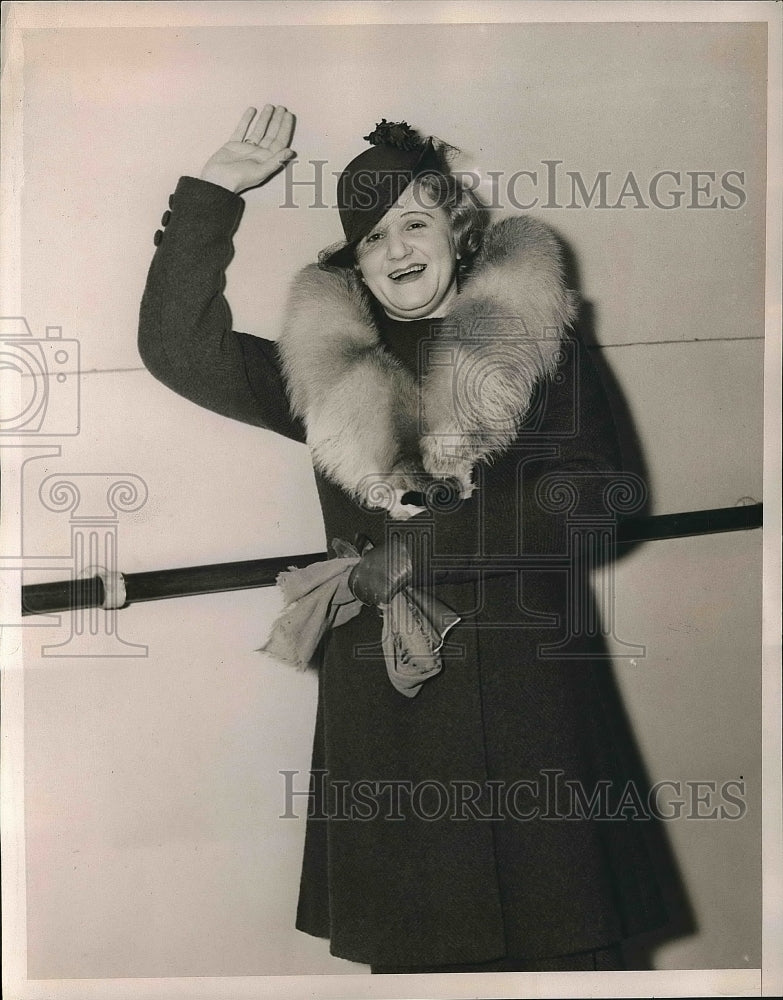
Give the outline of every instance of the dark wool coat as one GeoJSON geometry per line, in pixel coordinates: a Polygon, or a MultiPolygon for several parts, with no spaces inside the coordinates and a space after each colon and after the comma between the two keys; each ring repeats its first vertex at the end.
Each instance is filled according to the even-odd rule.
{"type": "Polygon", "coordinates": [[[312,814],[308,821],[296,927],[330,940],[332,954],[358,962],[384,966],[481,962],[504,956],[533,959],[598,948],[665,922],[638,808],[608,818],[634,778],[631,749],[596,624],[582,625],[571,640],[581,573],[573,542],[573,518],[605,516],[604,487],[620,460],[610,409],[587,350],[564,332],[572,312],[553,239],[539,223],[517,219],[492,229],[452,316],[443,323],[420,388],[415,377],[417,327],[374,316],[352,274],[305,270],[296,281],[281,344],[232,331],[222,289],[244,201],[219,186],[183,177],[170,203],[142,302],[139,345],[144,364],[163,383],[204,407],[304,442],[309,434],[327,539],[365,534],[377,544],[399,529],[437,570],[436,594],[463,616],[444,647],[444,670],[408,699],[389,684],[380,647],[381,619],[372,607],[329,634],[324,645],[313,751],[312,814]],[[407,521],[375,508],[388,484],[424,491],[450,475],[442,492],[430,490],[427,510],[407,521]],[[507,572],[475,580],[459,575],[460,560],[479,554],[507,572]],[[602,817],[574,809],[575,787],[586,801],[603,788],[612,804],[602,817]],[[435,371],[447,356],[478,373],[458,384],[435,371]],[[462,393],[481,392],[482,408],[457,413],[452,401],[462,393]],[[482,316],[494,319],[473,352],[469,336],[482,316]],[[521,556],[529,560],[521,573],[508,562],[521,556]],[[491,421],[482,404],[492,397],[491,421]]]}

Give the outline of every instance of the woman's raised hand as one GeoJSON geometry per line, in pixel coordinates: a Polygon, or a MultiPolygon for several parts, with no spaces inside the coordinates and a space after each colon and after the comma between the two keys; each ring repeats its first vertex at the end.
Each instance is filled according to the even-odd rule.
{"type": "Polygon", "coordinates": [[[262,184],[295,155],[289,146],[294,126],[294,116],[283,106],[273,106],[268,104],[262,110],[251,128],[257,110],[251,107],[246,110],[231,137],[207,162],[201,174],[201,178],[237,193],[262,184]]]}

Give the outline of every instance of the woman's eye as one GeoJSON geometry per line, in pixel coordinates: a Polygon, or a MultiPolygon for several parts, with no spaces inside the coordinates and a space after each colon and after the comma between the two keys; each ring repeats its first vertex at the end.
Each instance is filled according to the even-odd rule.
{"type": "Polygon", "coordinates": [[[381,239],[383,234],[381,233],[373,233],[366,238],[366,242],[369,243],[375,242],[381,239]]]}
{"type": "Polygon", "coordinates": [[[410,229],[421,228],[425,227],[425,223],[420,221],[417,221],[409,223],[408,228],[410,229]]]}

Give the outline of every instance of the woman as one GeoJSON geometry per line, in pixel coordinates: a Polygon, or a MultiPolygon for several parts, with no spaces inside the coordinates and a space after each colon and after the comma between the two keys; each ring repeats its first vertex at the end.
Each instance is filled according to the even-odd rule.
{"type": "Polygon", "coordinates": [[[382,122],[337,182],[345,241],[295,278],[281,338],[274,342],[230,331],[222,287],[243,205],[240,193],[269,179],[290,159],[293,118],[285,108],[266,106],[253,126],[254,109],[246,111],[231,139],[207,163],[200,179],[181,178],[166,214],[142,303],[139,347],[148,370],[172,389],[208,408],[309,444],[328,539],[365,537],[373,544],[352,572],[351,589],[368,607],[327,634],[321,651],[310,804],[296,927],[330,940],[331,953],[385,972],[621,968],[621,941],[664,922],[661,902],[642,838],[644,824],[630,818],[598,819],[573,806],[603,788],[616,798],[632,776],[611,680],[595,633],[559,656],[577,560],[569,560],[569,511],[587,519],[606,515],[603,490],[620,461],[616,433],[603,389],[586,351],[565,331],[575,312],[563,282],[558,244],[544,225],[529,218],[509,219],[488,227],[480,205],[451,178],[433,141],[422,141],[406,126],[382,122]],[[442,650],[442,669],[411,691],[396,690],[385,670],[379,611],[413,574],[461,617],[442,650]],[[413,566],[386,559],[396,540],[404,542],[413,566]],[[469,564],[479,555],[490,571],[478,573],[469,564]]]}

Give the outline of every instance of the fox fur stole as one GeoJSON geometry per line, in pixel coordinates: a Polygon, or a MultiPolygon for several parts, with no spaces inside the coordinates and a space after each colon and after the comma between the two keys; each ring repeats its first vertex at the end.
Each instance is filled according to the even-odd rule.
{"type": "Polygon", "coordinates": [[[419,381],[382,345],[361,280],[352,269],[305,267],[294,280],[279,346],[293,411],[303,420],[315,467],[358,502],[370,507],[388,506],[396,517],[411,516],[388,499],[391,492],[424,491],[436,481],[455,480],[462,498],[473,493],[471,474],[475,464],[497,457],[513,442],[532,400],[537,382],[553,374],[558,362],[560,343],[576,312],[575,295],[565,288],[559,245],[549,228],[537,220],[520,216],[491,225],[451,313],[436,325],[428,367],[419,381]]]}

